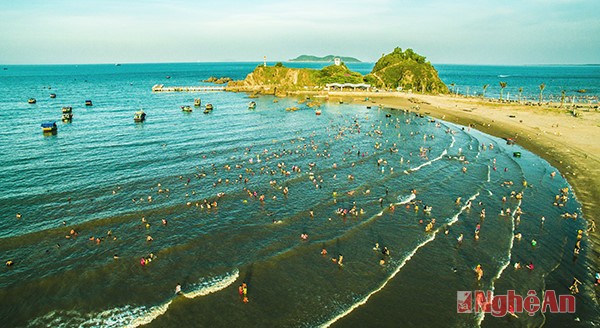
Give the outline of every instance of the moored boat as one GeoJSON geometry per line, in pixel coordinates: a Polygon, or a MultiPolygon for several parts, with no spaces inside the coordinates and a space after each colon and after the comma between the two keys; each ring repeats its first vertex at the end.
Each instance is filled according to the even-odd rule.
{"type": "Polygon", "coordinates": [[[70,112],[63,112],[62,117],[62,121],[65,122],[70,122],[72,120],[73,116],[74,115],[70,112]]]}
{"type": "Polygon", "coordinates": [[[256,102],[254,101],[250,101],[248,105],[248,108],[251,109],[255,109],[256,107],[256,102]]]}
{"type": "Polygon", "coordinates": [[[193,110],[191,106],[181,106],[182,111],[187,112],[192,112],[193,110]]]}
{"type": "Polygon", "coordinates": [[[30,104],[34,104],[36,103],[36,99],[34,98],[30,98],[29,100],[28,98],[28,103],[30,104]]]}
{"type": "Polygon", "coordinates": [[[86,100],[85,102],[85,106],[93,106],[92,101],[90,100],[86,100]]]}
{"type": "Polygon", "coordinates": [[[212,111],[214,107],[213,106],[213,105],[209,103],[209,104],[206,105],[205,110],[208,111],[212,111]]]}
{"type": "Polygon", "coordinates": [[[70,106],[64,106],[66,107],[62,107],[62,113],[71,113],[72,111],[72,107],[70,106]]]}
{"type": "Polygon", "coordinates": [[[513,152],[513,157],[521,157],[521,152],[513,152]]]}
{"type": "Polygon", "coordinates": [[[134,122],[144,122],[146,117],[146,113],[141,109],[140,110],[135,112],[134,115],[134,122]]]}
{"type": "Polygon", "coordinates": [[[322,113],[320,109],[317,109],[315,112],[316,115],[321,115],[321,113],[322,113]]]}
{"type": "Polygon", "coordinates": [[[41,124],[42,129],[43,133],[55,133],[57,130],[57,126],[55,121],[48,121],[50,122],[45,122],[41,124]]]}
{"type": "Polygon", "coordinates": [[[200,98],[196,98],[195,100],[194,98],[194,106],[196,107],[200,107],[201,105],[201,100],[200,98]]]}

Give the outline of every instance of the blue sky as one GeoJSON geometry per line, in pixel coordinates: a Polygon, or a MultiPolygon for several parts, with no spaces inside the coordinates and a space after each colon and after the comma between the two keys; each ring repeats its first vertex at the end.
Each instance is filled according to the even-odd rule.
{"type": "Polygon", "coordinates": [[[367,1],[310,0],[300,1],[270,0],[248,1],[233,0],[209,1],[175,0],[171,1],[143,0],[22,0],[14,1],[2,0],[0,9],[0,64],[171,62],[222,61],[261,61],[265,54],[269,61],[287,60],[301,54],[326,55],[330,54],[353,56],[365,61],[376,61],[380,54],[390,52],[394,47],[412,48],[434,63],[480,64],[565,64],[600,63],[600,0],[508,0],[452,1],[432,0],[410,1],[371,0],[367,1]]]}

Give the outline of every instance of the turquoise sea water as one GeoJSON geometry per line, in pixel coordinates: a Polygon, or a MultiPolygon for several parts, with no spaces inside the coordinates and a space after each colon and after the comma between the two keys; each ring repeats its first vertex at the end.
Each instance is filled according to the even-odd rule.
{"type": "MultiPolygon", "coordinates": [[[[593,266],[586,261],[586,237],[579,258],[572,257],[578,229],[586,227],[584,221],[560,218],[563,213],[582,213],[571,191],[565,207],[552,206],[556,195],[569,184],[547,162],[517,146],[466,128],[401,111],[360,105],[323,104],[321,116],[293,99],[256,98],[257,108],[249,111],[246,93],[151,93],[152,85],[197,85],[210,76],[227,76],[241,80],[257,63],[192,63],[55,66],[10,66],[0,72],[0,209],[0,255],[16,264],[0,269],[0,315],[7,326],[157,326],[240,326],[263,327],[366,326],[429,325],[474,326],[529,325],[566,326],[598,324],[599,309],[591,299],[593,266]],[[456,313],[456,291],[494,288],[499,295],[511,288],[524,295],[529,290],[567,292],[574,275],[585,283],[577,297],[577,314],[538,315],[510,320],[456,313]],[[192,105],[195,97],[216,107],[211,114],[181,112],[180,105],[192,105]],[[58,120],[57,135],[42,135],[40,122],[58,120]],[[60,123],[62,106],[73,106],[73,122],[60,123]],[[515,215],[499,216],[500,210],[519,206],[523,212],[518,223],[515,215]],[[143,124],[133,123],[133,112],[143,107],[148,116],[143,124]],[[249,303],[242,303],[237,286],[247,282],[249,303]],[[515,261],[535,264],[534,271],[512,269],[515,261]],[[479,284],[472,269],[480,263],[486,273],[479,284]],[[376,243],[391,250],[390,257],[372,249],[376,243]],[[153,253],[155,260],[142,267],[139,260],[153,253]],[[180,282],[184,295],[174,297],[174,287],[180,282]],[[424,230],[433,217],[437,220],[431,233],[424,230]],[[480,223],[480,240],[473,239],[476,225],[480,223]],[[337,213],[355,207],[357,215],[337,213]],[[511,196],[511,192],[524,193],[521,201],[511,196]],[[344,266],[333,263],[342,253],[344,266]],[[431,214],[423,213],[424,205],[432,206],[431,214]],[[26,103],[31,96],[39,100],[34,105],[26,103]],[[512,237],[519,232],[524,236],[520,241],[512,237]],[[284,110],[299,105],[299,112],[284,110]],[[89,98],[94,106],[83,106],[89,98]],[[455,241],[463,233],[462,245],[455,241]]],[[[493,67],[438,66],[443,81],[476,85],[497,73],[493,67]]],[[[561,76],[577,76],[571,88],[596,90],[599,72],[567,67],[561,76]]],[[[364,73],[370,71],[372,64],[348,65],[364,73]]],[[[527,76],[528,68],[503,68],[527,76]]],[[[297,63],[293,66],[318,66],[297,63]]]]}

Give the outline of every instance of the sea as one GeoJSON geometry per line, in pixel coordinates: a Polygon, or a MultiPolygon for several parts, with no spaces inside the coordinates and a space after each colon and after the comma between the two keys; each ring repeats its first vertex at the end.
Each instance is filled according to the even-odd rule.
{"type": "MultiPolygon", "coordinates": [[[[301,98],[282,98],[216,91],[152,93],[152,85],[179,86],[213,85],[202,81],[212,76],[242,79],[260,63],[207,63],[11,66],[0,67],[0,260],[13,262],[0,267],[0,317],[4,327],[329,327],[386,327],[409,326],[494,327],[513,326],[590,327],[600,325],[600,309],[595,301],[594,263],[588,260],[587,228],[576,195],[559,171],[544,160],[519,146],[469,128],[399,109],[381,108],[367,99],[353,104],[301,98]],[[512,290],[524,297],[535,294],[542,300],[547,289],[566,296],[575,276],[580,282],[575,313],[557,314],[540,311],[501,317],[480,313],[457,313],[459,291],[493,290],[498,296],[512,290]],[[56,120],[57,133],[43,134],[40,124],[56,120]],[[72,106],[73,121],[61,122],[61,107],[72,106]],[[134,113],[142,108],[147,115],[144,123],[133,122],[134,113]],[[321,101],[320,115],[306,103],[313,100],[321,101]],[[484,272],[479,282],[473,269],[480,264],[484,272]],[[210,103],[215,108],[205,115],[204,106],[210,103]],[[573,253],[580,237],[580,255],[573,253]],[[194,107],[194,99],[201,98],[201,107],[194,107]],[[181,111],[187,104],[193,112],[181,111]]],[[[585,101],[596,102],[600,91],[600,66],[482,66],[436,65],[442,80],[472,94],[490,83],[485,96],[496,97],[500,81],[508,82],[504,95],[522,86],[529,97],[538,97],[540,83],[546,83],[544,96],[580,95],[577,90],[586,89],[585,101]]],[[[348,64],[351,69],[367,74],[373,63],[348,64]]],[[[323,67],[316,63],[284,63],[294,67],[323,67]]]]}

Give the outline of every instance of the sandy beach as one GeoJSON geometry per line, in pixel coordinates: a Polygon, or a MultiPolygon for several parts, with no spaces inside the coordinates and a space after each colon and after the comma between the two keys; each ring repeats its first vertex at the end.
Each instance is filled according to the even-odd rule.
{"type": "MultiPolygon", "coordinates": [[[[359,104],[363,103],[374,106],[381,104],[387,107],[406,109],[454,123],[475,128],[483,132],[502,138],[513,138],[520,145],[545,159],[552,165],[558,168],[572,186],[582,206],[584,217],[588,222],[588,228],[600,215],[600,141],[600,112],[586,104],[576,110],[577,116],[573,115],[569,107],[559,108],[559,103],[544,104],[540,106],[527,106],[516,103],[501,103],[496,100],[446,95],[426,95],[402,93],[329,92],[329,100],[352,101],[359,104]],[[369,102],[364,100],[369,96],[369,102]]],[[[595,263],[600,255],[600,240],[597,230],[588,232],[591,247],[590,254],[595,263]]]]}

